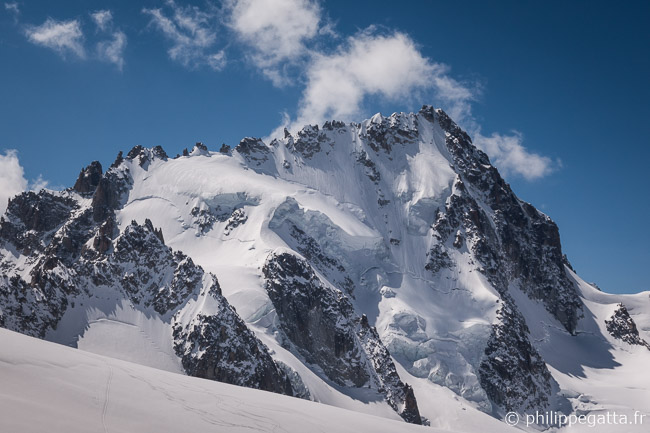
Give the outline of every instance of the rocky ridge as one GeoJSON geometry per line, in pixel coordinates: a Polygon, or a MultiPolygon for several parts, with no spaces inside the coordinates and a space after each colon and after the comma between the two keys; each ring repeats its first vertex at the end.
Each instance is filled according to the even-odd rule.
{"type": "MultiPolygon", "coordinates": [[[[89,303],[102,288],[117,290],[139,309],[158,315],[173,328],[174,348],[188,374],[243,386],[292,395],[293,391],[289,377],[272,359],[267,348],[244,323],[222,295],[216,277],[206,273],[187,256],[166,246],[161,229],[155,229],[148,218],[141,225],[135,220],[120,232],[116,227],[114,211],[121,203],[131,183],[128,170],[119,158],[107,173],[101,174],[101,164],[94,162],[82,171],[73,188],[57,194],[43,190],[38,194],[27,192],[13,199],[0,223],[0,239],[4,248],[20,251],[22,263],[3,258],[0,285],[0,322],[3,327],[43,339],[48,331],[54,330],[70,305],[89,303]],[[187,313],[188,306],[199,299],[209,299],[214,311],[187,313]]],[[[127,156],[126,160],[135,160],[142,168],[155,158],[167,159],[161,148],[151,150],[135,147],[127,156]]]]}

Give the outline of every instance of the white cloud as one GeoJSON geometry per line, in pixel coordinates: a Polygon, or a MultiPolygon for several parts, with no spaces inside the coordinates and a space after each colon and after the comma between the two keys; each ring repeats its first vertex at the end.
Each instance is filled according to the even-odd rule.
{"type": "Polygon", "coordinates": [[[327,26],[321,26],[322,12],[318,2],[311,0],[231,0],[226,3],[226,10],[228,14],[227,23],[241,41],[252,48],[252,52],[248,57],[277,86],[289,83],[283,71],[283,64],[294,64],[310,52],[305,44],[321,33],[329,31],[327,26]]]}
{"type": "MultiPolygon", "coordinates": [[[[244,56],[277,86],[296,84],[304,86],[295,117],[284,114],[282,125],[272,132],[271,137],[280,135],[285,126],[295,131],[306,124],[321,123],[327,119],[356,120],[371,113],[366,110],[366,104],[379,100],[406,105],[432,101],[447,111],[452,118],[474,136],[475,143],[487,153],[493,162],[506,176],[515,175],[531,180],[546,176],[559,165],[547,157],[529,151],[523,146],[521,134],[483,136],[479,125],[472,114],[472,105],[481,93],[479,87],[453,79],[448,66],[426,57],[412,39],[403,32],[380,33],[373,26],[340,42],[328,22],[318,0],[225,0],[221,19],[212,5],[203,10],[195,6],[179,6],[172,0],[167,0],[163,8],[141,9],[150,19],[150,25],[159,30],[171,43],[168,53],[170,58],[188,68],[206,66],[219,71],[226,66],[226,50],[216,48],[218,26],[225,24],[245,48],[244,56]],[[332,50],[323,49],[321,35],[333,36],[338,46],[332,50]]],[[[30,41],[49,47],[63,54],[70,52],[84,58],[83,36],[78,20],[59,22],[49,19],[42,26],[28,28],[27,34],[30,41]]],[[[122,71],[127,37],[122,31],[114,30],[111,10],[101,10],[90,14],[99,31],[111,34],[112,38],[97,43],[96,50],[98,59],[113,63],[122,71]]]]}
{"type": "Polygon", "coordinates": [[[0,213],[4,213],[9,199],[27,188],[28,183],[24,176],[24,171],[18,159],[16,150],[7,150],[4,155],[0,155],[0,213]]]}
{"type": "Polygon", "coordinates": [[[115,64],[121,72],[124,65],[124,53],[127,43],[127,38],[125,33],[120,30],[114,30],[113,17],[111,10],[100,10],[89,14],[96,25],[98,31],[104,34],[111,34],[111,39],[99,41],[96,45],[96,55],[99,60],[115,64]]]}
{"type": "Polygon", "coordinates": [[[39,191],[46,188],[50,187],[50,185],[49,181],[45,180],[42,175],[38,174],[40,175],[34,180],[32,180],[29,184],[29,189],[33,191],[39,191]]]}
{"type": "Polygon", "coordinates": [[[26,26],[24,31],[29,41],[35,44],[47,47],[56,51],[64,57],[69,53],[75,54],[78,58],[87,59],[88,57],[115,64],[121,72],[124,65],[123,55],[127,40],[125,33],[120,30],[114,30],[112,12],[108,10],[101,10],[89,14],[99,31],[106,37],[110,35],[110,39],[101,40],[95,44],[95,52],[90,56],[86,55],[85,40],[80,20],[59,21],[49,18],[40,26],[26,26]]]}
{"type": "Polygon", "coordinates": [[[25,28],[25,33],[29,41],[35,44],[47,47],[52,49],[64,56],[69,52],[81,58],[85,58],[85,51],[83,45],[83,35],[79,20],[61,21],[57,21],[49,17],[41,26],[29,26],[25,28]]]}
{"type": "Polygon", "coordinates": [[[226,63],[225,51],[222,50],[214,54],[211,54],[207,56],[206,60],[208,64],[213,70],[218,71],[224,68],[227,62],[226,63]]]}
{"type": "Polygon", "coordinates": [[[127,43],[126,35],[121,31],[114,31],[111,40],[101,41],[97,43],[97,54],[99,59],[116,65],[121,72],[124,64],[123,54],[127,43]]]}
{"type": "Polygon", "coordinates": [[[161,8],[151,9],[142,9],[143,13],[151,16],[151,24],[158,28],[164,35],[168,39],[172,42],[172,46],[168,51],[170,58],[189,68],[193,68],[203,65],[207,65],[216,70],[222,69],[225,64],[225,52],[212,50],[217,40],[217,36],[215,28],[216,16],[212,13],[203,11],[196,6],[178,6],[174,1],[170,0],[166,4],[172,13],[168,17],[161,8]]]}
{"type": "Polygon", "coordinates": [[[459,124],[463,125],[466,129],[473,130],[477,128],[476,122],[472,115],[472,104],[480,97],[481,90],[476,83],[462,83],[456,80],[449,75],[450,69],[446,64],[438,64],[437,73],[431,77],[435,91],[435,96],[441,103],[448,114],[459,124]]]}
{"type": "Polygon", "coordinates": [[[24,178],[24,170],[19,161],[16,150],[6,150],[4,155],[0,154],[0,214],[4,213],[8,204],[8,200],[28,189],[37,191],[48,186],[48,182],[40,176],[35,180],[30,183],[24,178]]]}
{"type": "Polygon", "coordinates": [[[16,16],[20,14],[20,11],[19,6],[17,2],[8,2],[4,3],[5,10],[6,10],[12,13],[16,16]]]}
{"type": "MultiPolygon", "coordinates": [[[[365,114],[362,103],[369,97],[376,96],[395,102],[413,101],[418,97],[424,97],[425,93],[434,93],[451,107],[460,107],[454,110],[459,114],[468,109],[469,103],[474,97],[472,90],[448,76],[448,67],[430,60],[422,55],[412,40],[406,34],[398,32],[388,35],[377,35],[372,28],[350,38],[332,54],[313,53],[313,57],[306,70],[306,86],[303,92],[295,121],[289,127],[296,129],[307,123],[320,123],[327,119],[350,120],[365,114]]],[[[286,125],[282,125],[277,132],[281,131],[286,125]]]]}
{"type": "Polygon", "coordinates": [[[106,31],[109,27],[112,22],[112,12],[109,10],[100,10],[90,14],[98,29],[102,31],[106,31]]]}
{"type": "Polygon", "coordinates": [[[306,81],[295,119],[291,120],[285,112],[282,124],[271,133],[271,137],[280,137],[285,126],[294,131],[307,124],[320,124],[325,120],[353,120],[369,114],[363,106],[371,97],[404,104],[433,100],[444,108],[455,121],[467,129],[474,138],[475,144],[486,152],[504,176],[520,176],[528,180],[534,180],[548,175],[559,165],[547,157],[531,152],[524,147],[522,134],[516,132],[510,135],[494,134],[488,137],[480,135],[480,126],[472,115],[472,104],[479,96],[480,90],[477,86],[459,82],[450,75],[450,69],[447,65],[435,62],[424,56],[414,42],[405,33],[397,32],[380,36],[373,27],[350,38],[332,53],[313,52],[305,70],[306,81]]]}
{"type": "Polygon", "coordinates": [[[503,135],[498,133],[494,133],[488,137],[481,135],[479,131],[475,133],[473,142],[479,148],[486,152],[490,158],[492,163],[499,168],[501,174],[507,177],[511,175],[517,175],[522,177],[529,181],[541,178],[553,172],[559,163],[554,163],[550,158],[528,151],[522,144],[523,138],[521,133],[514,131],[511,135],[503,135]]]}

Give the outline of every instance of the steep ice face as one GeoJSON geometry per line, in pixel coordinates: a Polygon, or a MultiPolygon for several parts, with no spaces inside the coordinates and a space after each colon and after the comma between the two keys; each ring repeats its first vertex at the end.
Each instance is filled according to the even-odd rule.
{"type": "MultiPolygon", "coordinates": [[[[361,311],[375,323],[393,355],[413,375],[447,387],[488,412],[492,410],[492,401],[505,408],[524,408],[526,397],[523,393],[504,401],[489,384],[496,374],[487,368],[491,354],[486,348],[506,344],[507,339],[496,337],[501,321],[499,298],[507,302],[508,285],[515,281],[534,298],[539,299],[571,333],[581,313],[581,305],[571,284],[566,277],[556,227],[549,219],[515,197],[485,156],[470,144],[469,138],[442,112],[426,106],[417,114],[378,115],[360,124],[326,123],[322,129],[312,126],[273,142],[270,148],[277,156],[276,168],[282,177],[333,196],[339,203],[353,203],[360,221],[373,230],[375,237],[364,240],[364,246],[347,237],[319,210],[305,210],[292,197],[275,210],[270,226],[290,248],[301,253],[337,287],[354,296],[361,311]]],[[[538,405],[545,408],[551,392],[550,374],[542,362],[534,372],[527,364],[511,365],[520,377],[536,377],[530,384],[540,383],[538,405]]],[[[507,330],[522,340],[523,356],[540,358],[528,340],[525,324],[507,330]]]]}

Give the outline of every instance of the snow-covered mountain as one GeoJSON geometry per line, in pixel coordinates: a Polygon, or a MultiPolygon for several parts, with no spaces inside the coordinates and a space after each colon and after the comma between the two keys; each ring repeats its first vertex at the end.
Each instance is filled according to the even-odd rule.
{"type": "Polygon", "coordinates": [[[121,153],[106,172],[97,161],[82,170],[73,188],[63,191],[28,192],[13,198],[0,222],[0,325],[10,330],[156,368],[312,400],[360,412],[462,431],[507,428],[500,420],[508,412],[600,413],[612,410],[650,414],[650,378],[641,367],[650,361],[650,300],[648,292],[632,295],[609,295],[579,279],[562,252],[558,228],[549,217],[516,197],[486,156],[443,111],[425,105],[418,113],[375,116],[361,123],[326,122],[322,127],[309,126],[269,143],[251,137],[211,153],[202,143],[172,159],[160,148],[134,147],[125,157],[121,153]]]}

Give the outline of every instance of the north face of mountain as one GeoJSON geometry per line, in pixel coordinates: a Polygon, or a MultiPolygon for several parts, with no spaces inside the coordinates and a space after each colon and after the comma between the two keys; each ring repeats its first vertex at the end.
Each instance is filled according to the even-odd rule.
{"type": "Polygon", "coordinates": [[[563,254],[558,226],[545,214],[518,198],[487,157],[443,111],[426,105],[419,112],[376,115],[359,123],[332,121],[289,132],[269,143],[250,136],[212,152],[202,142],[172,158],[160,147],[137,147],[119,155],[106,171],[98,161],[81,170],[72,188],[62,191],[27,192],[13,198],[0,222],[0,325],[22,333],[175,372],[281,393],[387,417],[445,428],[449,419],[465,422],[468,432],[495,422],[507,412],[616,410],[635,406],[624,395],[613,393],[602,372],[635,389],[650,388],[630,382],[649,353],[650,308],[647,295],[607,295],[580,280],[563,254]]]}

